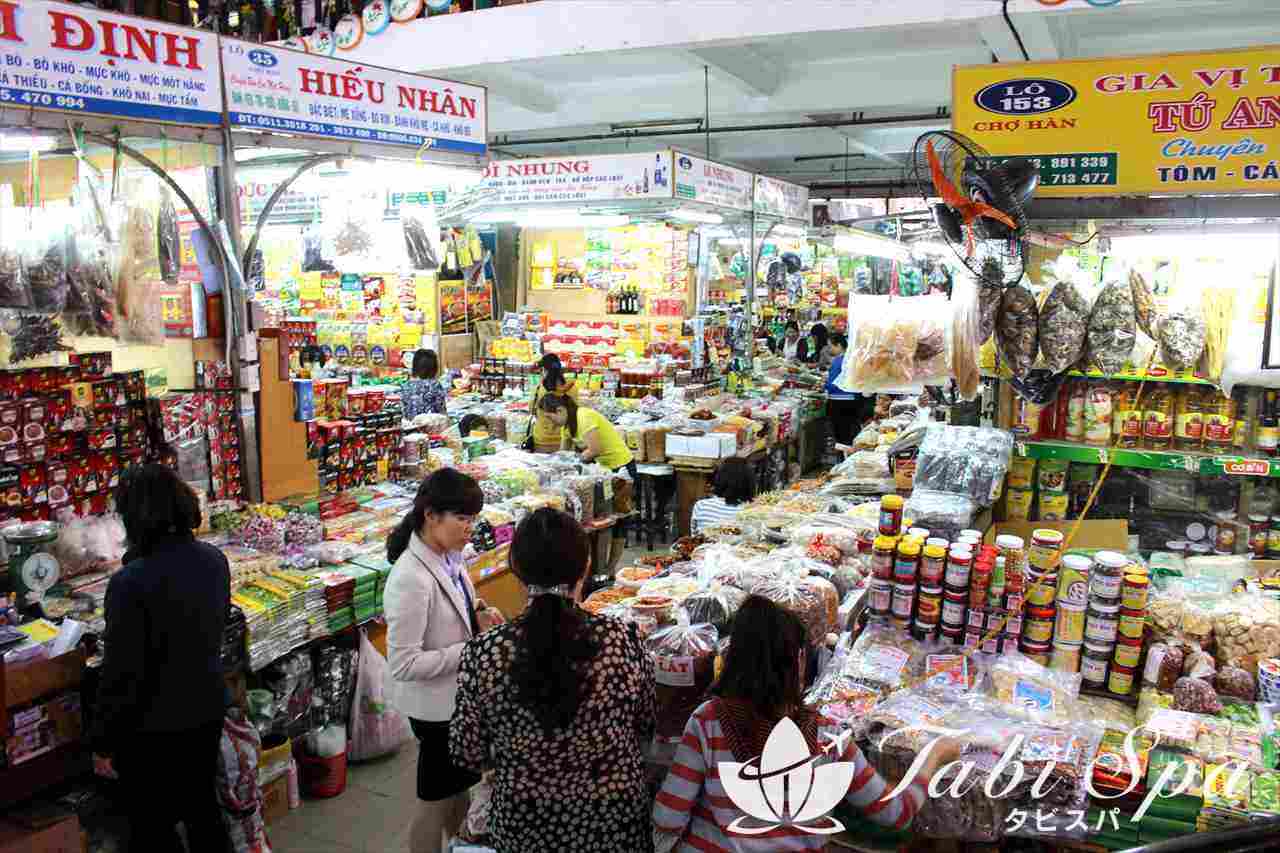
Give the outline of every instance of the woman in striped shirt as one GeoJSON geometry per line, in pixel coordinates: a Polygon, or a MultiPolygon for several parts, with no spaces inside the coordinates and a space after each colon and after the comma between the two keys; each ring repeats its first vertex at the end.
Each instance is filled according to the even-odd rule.
{"type": "MultiPolygon", "coordinates": [[[[798,617],[766,599],[753,594],[744,603],[735,618],[733,634],[723,671],[712,691],[715,697],[699,706],[686,725],[683,737],[654,807],[656,850],[683,853],[764,853],[824,850],[826,835],[808,833],[791,825],[780,825],[760,834],[738,834],[732,827],[735,821],[752,820],[729,798],[719,775],[722,762],[746,763],[762,755],[766,741],[778,720],[786,716],[796,724],[812,756],[820,753],[815,715],[803,705],[802,688],[806,644],[804,627],[798,617]]],[[[957,756],[955,744],[937,743],[919,776],[896,797],[882,799],[892,787],[868,764],[858,747],[849,740],[838,760],[855,764],[853,778],[844,800],[873,822],[897,829],[907,828],[925,800],[928,782],[937,769],[957,756]]]]}
{"type": "Polygon", "coordinates": [[[690,518],[691,533],[697,534],[706,528],[732,523],[745,505],[755,498],[756,482],[753,466],[744,458],[732,457],[722,461],[716,473],[713,484],[713,497],[704,498],[695,503],[690,518]]]}

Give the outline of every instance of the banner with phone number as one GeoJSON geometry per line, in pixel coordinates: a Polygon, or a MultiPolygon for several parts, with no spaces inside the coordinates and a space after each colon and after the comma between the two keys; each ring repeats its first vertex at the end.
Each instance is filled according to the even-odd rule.
{"type": "Polygon", "coordinates": [[[955,68],[953,79],[953,130],[970,137],[998,159],[1030,159],[1041,169],[1039,194],[1045,196],[1082,196],[1169,193],[1275,193],[1280,187],[1280,46],[1125,58],[998,64],[955,68]]]}

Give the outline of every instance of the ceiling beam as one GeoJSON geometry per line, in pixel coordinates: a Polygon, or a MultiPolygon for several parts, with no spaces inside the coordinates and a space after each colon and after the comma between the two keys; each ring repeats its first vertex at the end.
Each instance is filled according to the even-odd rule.
{"type": "MultiPolygon", "coordinates": [[[[1010,19],[1025,45],[1029,59],[1033,61],[1058,60],[1066,57],[1049,16],[1034,14],[1010,14],[1010,19]]],[[[978,20],[977,25],[980,37],[999,62],[1017,62],[1025,60],[1008,22],[1004,19],[1003,15],[998,14],[978,20]]]]}
{"type": "Polygon", "coordinates": [[[553,90],[531,75],[517,70],[490,66],[458,69],[460,77],[473,84],[486,86],[489,98],[502,101],[533,113],[552,114],[558,112],[562,105],[561,100],[553,90]]]}
{"type": "Polygon", "coordinates": [[[776,93],[782,84],[782,73],[776,62],[749,46],[711,47],[688,51],[689,56],[698,65],[705,65],[711,68],[713,83],[726,79],[750,97],[767,97],[776,93]]]}

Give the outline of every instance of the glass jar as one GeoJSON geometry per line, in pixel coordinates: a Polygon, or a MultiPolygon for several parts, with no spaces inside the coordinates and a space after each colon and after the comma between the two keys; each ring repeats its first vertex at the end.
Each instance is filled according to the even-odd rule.
{"type": "Polygon", "coordinates": [[[1174,432],[1174,447],[1179,450],[1198,451],[1202,449],[1204,436],[1204,401],[1202,392],[1194,386],[1186,386],[1179,390],[1176,397],[1176,418],[1174,432]]]}
{"type": "Polygon", "coordinates": [[[1085,643],[1080,662],[1080,671],[1083,683],[1091,687],[1100,689],[1105,686],[1107,679],[1107,672],[1111,661],[1112,651],[1110,647],[1091,643],[1085,643]]]}

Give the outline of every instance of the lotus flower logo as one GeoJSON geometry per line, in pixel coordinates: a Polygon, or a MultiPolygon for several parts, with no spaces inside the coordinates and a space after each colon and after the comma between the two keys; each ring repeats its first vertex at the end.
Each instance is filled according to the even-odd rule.
{"type": "Polygon", "coordinates": [[[856,766],[849,762],[831,762],[815,765],[822,755],[811,756],[802,733],[790,718],[784,717],[772,729],[761,755],[745,763],[719,762],[718,767],[720,779],[730,800],[747,815],[734,820],[728,830],[741,835],[761,835],[782,826],[793,827],[809,834],[827,835],[844,831],[843,823],[827,815],[848,793],[856,766]]]}

